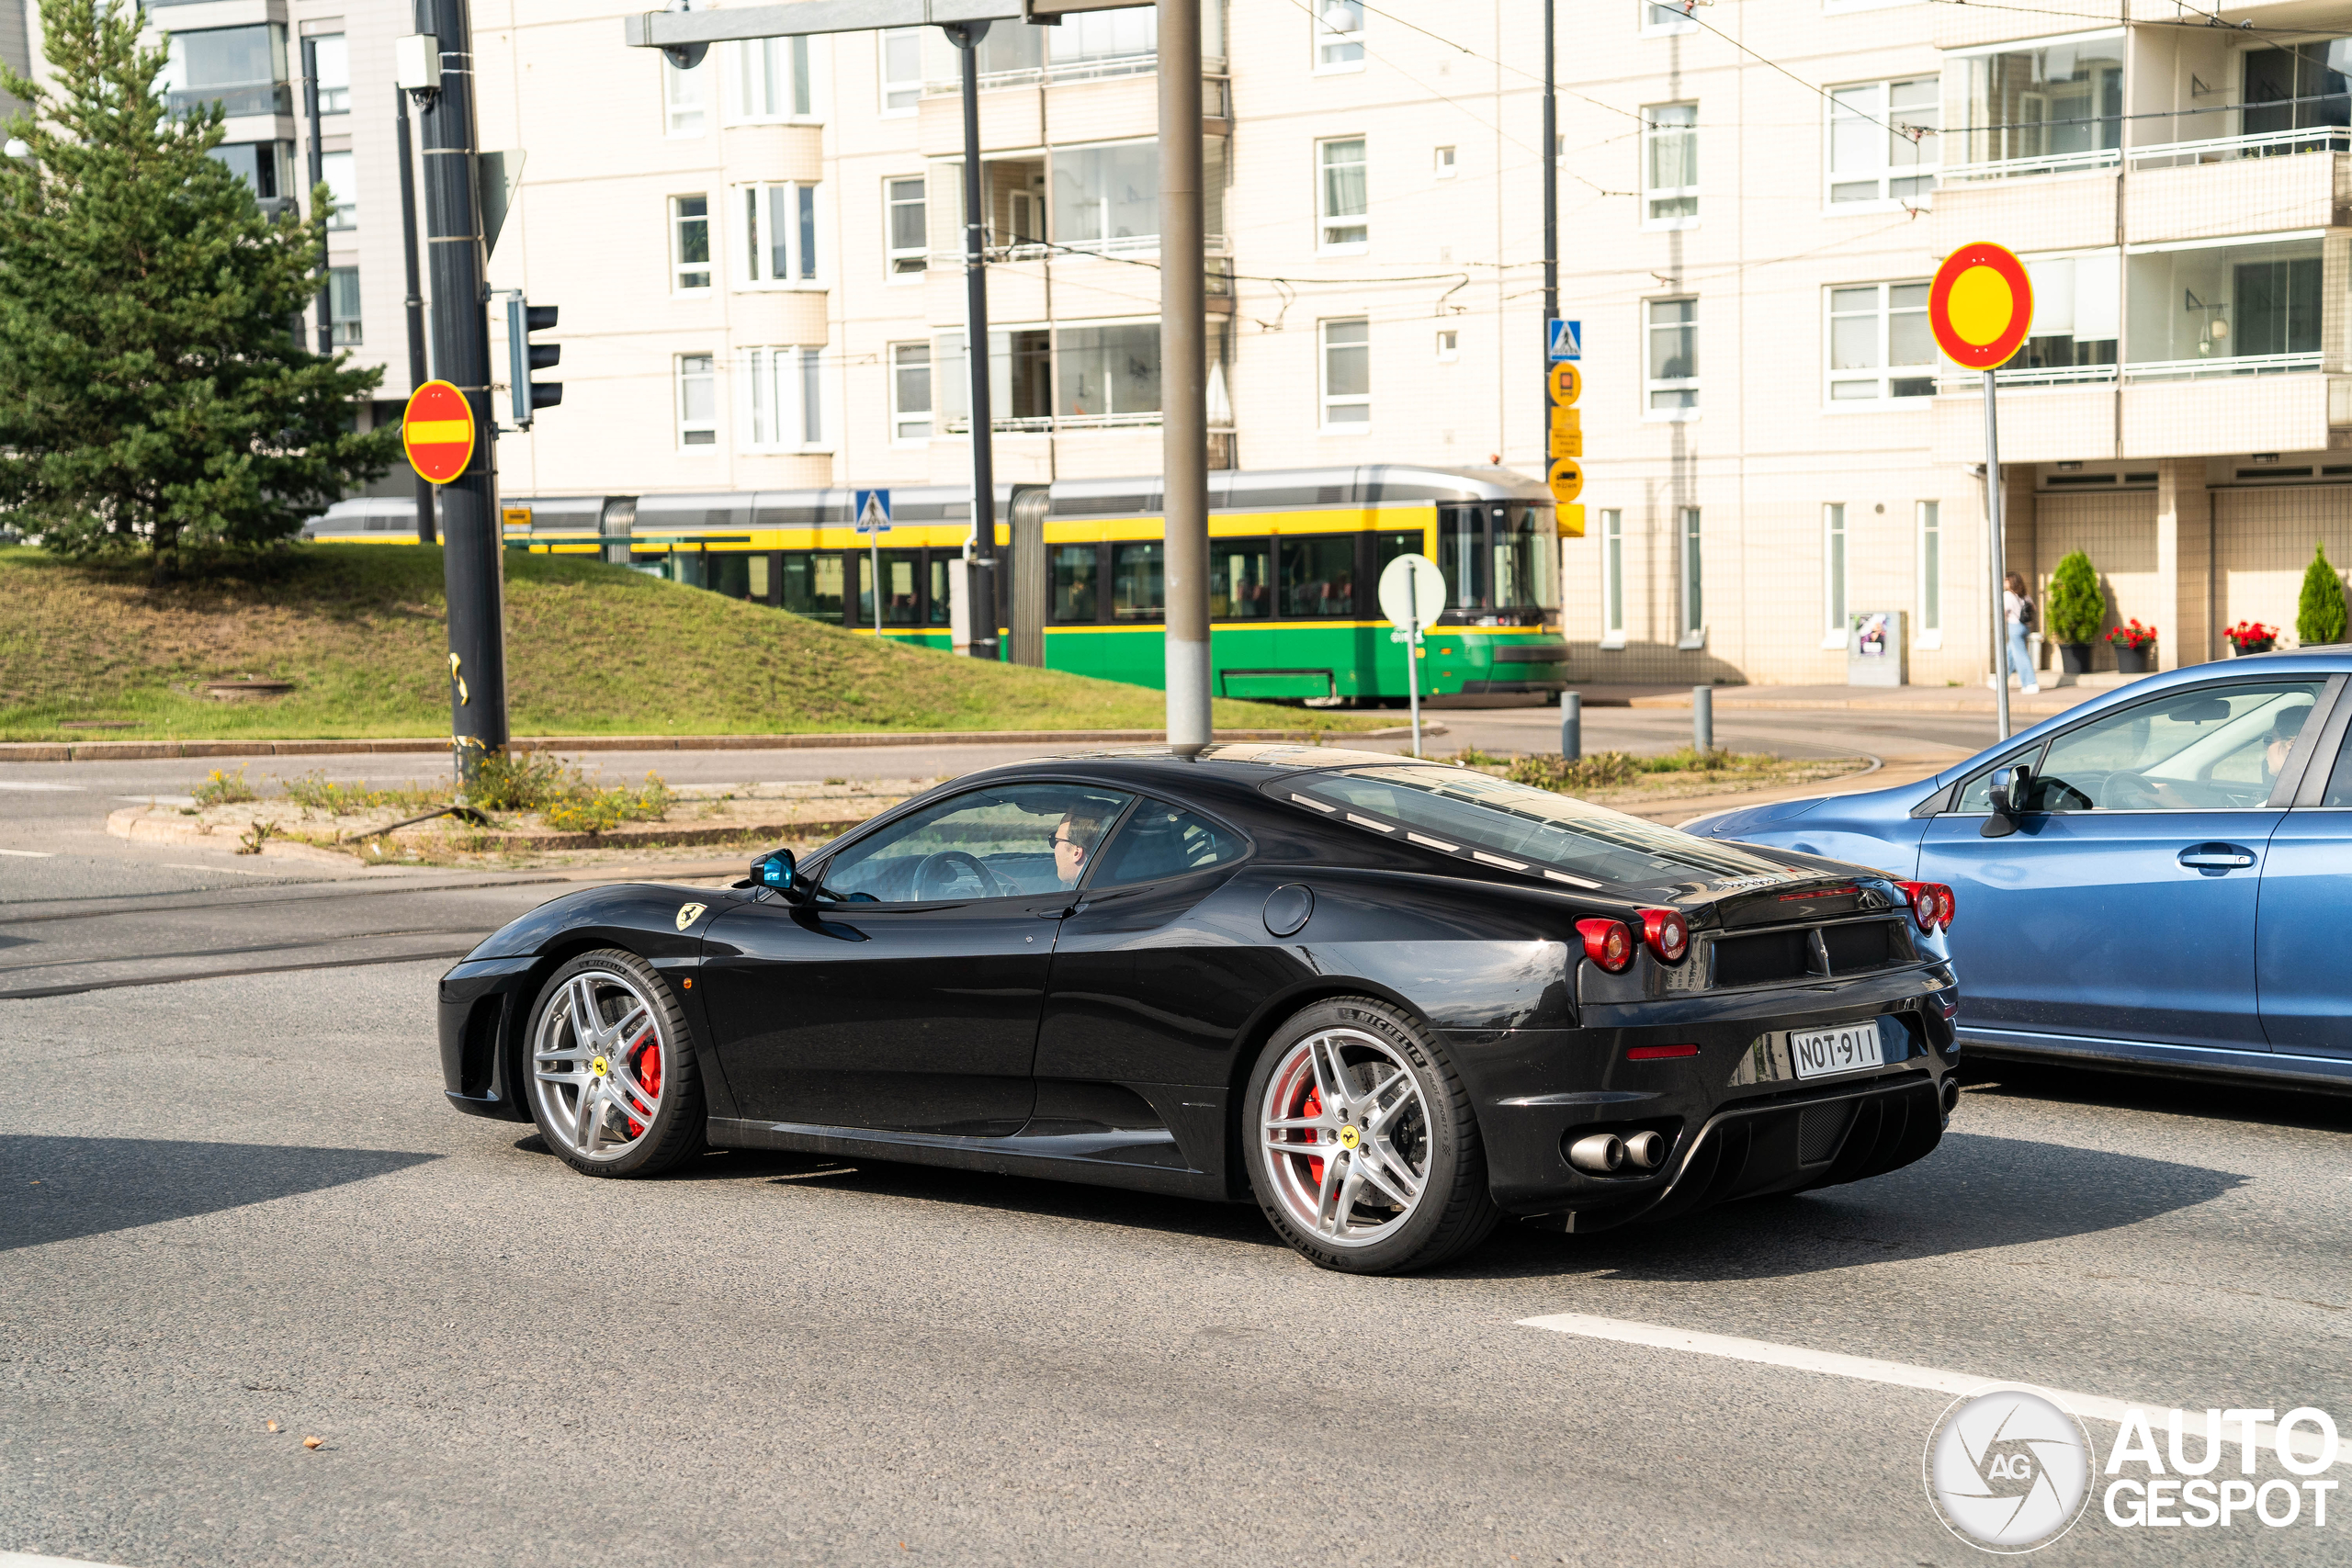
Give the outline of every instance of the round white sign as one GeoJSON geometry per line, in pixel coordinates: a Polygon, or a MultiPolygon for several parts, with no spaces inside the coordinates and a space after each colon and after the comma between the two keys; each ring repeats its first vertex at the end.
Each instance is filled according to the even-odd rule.
{"type": "Polygon", "coordinates": [[[1924,1462],[1929,1499],[1946,1526],[1967,1543],[1993,1553],[2033,1551],[2063,1536],[2082,1514],[2090,1492],[2092,1459],[2087,1434],[2079,1418],[2042,1390],[2017,1386],[1995,1387],[1957,1401],[1946,1410],[1930,1437],[1924,1462]]]}
{"type": "Polygon", "coordinates": [[[1419,554],[1404,554],[1391,560],[1381,573],[1377,589],[1379,606],[1397,629],[1406,630],[1409,622],[1426,629],[1436,622],[1445,607],[1446,587],[1437,563],[1419,554]]]}

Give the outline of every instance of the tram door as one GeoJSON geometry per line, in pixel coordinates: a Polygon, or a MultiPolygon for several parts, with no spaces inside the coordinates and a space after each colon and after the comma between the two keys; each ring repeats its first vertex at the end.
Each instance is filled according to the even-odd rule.
{"type": "Polygon", "coordinates": [[[1012,498],[1010,524],[1010,560],[1001,569],[1010,572],[1011,662],[1042,668],[1046,662],[1046,629],[1049,595],[1049,562],[1045,542],[1045,525],[1052,495],[1047,486],[1016,489],[1012,498]]]}
{"type": "Polygon", "coordinates": [[[1438,507],[1437,558],[1446,586],[1448,610],[1464,613],[1487,607],[1490,601],[1488,553],[1483,548],[1486,508],[1478,504],[1450,504],[1438,507]]]}

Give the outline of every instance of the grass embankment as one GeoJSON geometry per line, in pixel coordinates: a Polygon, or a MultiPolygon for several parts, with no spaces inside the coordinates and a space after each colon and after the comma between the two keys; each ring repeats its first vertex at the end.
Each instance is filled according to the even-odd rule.
{"type": "Polygon", "coordinates": [[[1453,759],[1462,764],[1516,782],[1566,794],[1599,804],[1630,807],[1639,803],[1739,794],[1849,776],[1857,772],[1861,758],[1785,759],[1770,753],[1742,753],[1720,748],[1702,752],[1687,746],[1677,750],[1645,756],[1618,751],[1597,752],[1571,761],[1555,753],[1503,757],[1467,749],[1453,759]]]}
{"type": "MultiPolygon", "coordinates": [[[[0,739],[388,738],[447,736],[448,696],[442,552],[432,547],[307,546],[199,581],[150,587],[144,570],[76,566],[28,548],[0,548],[0,739]],[[225,702],[206,695],[207,681],[290,680],[293,693],[268,700],[225,702]]],[[[891,643],[588,559],[504,554],[510,724],[516,736],[743,734],[873,730],[1159,728],[1165,717],[1159,691],[891,643]]],[[[1214,720],[1220,728],[1362,728],[1386,720],[1219,700],[1214,720]]]]}

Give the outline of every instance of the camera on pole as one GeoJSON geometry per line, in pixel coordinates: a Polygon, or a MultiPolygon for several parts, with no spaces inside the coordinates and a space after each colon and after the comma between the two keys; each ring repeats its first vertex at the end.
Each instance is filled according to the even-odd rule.
{"type": "Polygon", "coordinates": [[[517,428],[530,428],[537,410],[560,404],[563,389],[561,383],[533,381],[533,372],[558,365],[562,351],[560,344],[529,343],[530,334],[556,327],[560,307],[530,304],[518,291],[507,299],[507,319],[512,412],[517,428]]]}

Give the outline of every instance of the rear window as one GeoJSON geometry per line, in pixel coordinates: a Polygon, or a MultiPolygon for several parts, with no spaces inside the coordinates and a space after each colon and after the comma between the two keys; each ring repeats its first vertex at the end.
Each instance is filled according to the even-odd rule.
{"type": "Polygon", "coordinates": [[[1463,768],[1402,764],[1346,770],[1283,780],[1267,787],[1271,793],[1371,833],[1408,841],[1465,860],[1581,886],[1657,887],[1736,876],[1785,876],[1787,868],[1731,845],[1710,840],[1561,795],[1463,768]]]}

